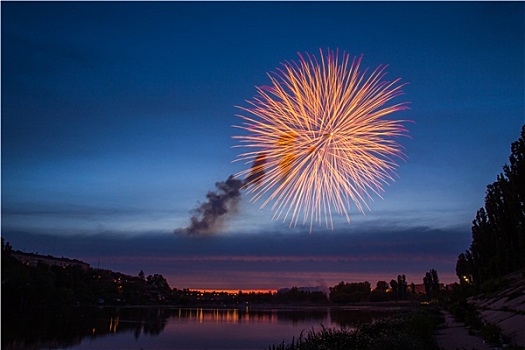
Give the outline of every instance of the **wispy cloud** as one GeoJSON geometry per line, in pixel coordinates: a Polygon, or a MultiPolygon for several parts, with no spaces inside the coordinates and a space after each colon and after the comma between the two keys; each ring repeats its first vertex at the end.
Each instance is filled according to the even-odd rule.
{"type": "Polygon", "coordinates": [[[107,234],[76,236],[37,235],[20,232],[8,232],[3,236],[18,249],[81,259],[96,267],[106,268],[134,275],[143,269],[147,274],[160,273],[167,277],[170,285],[180,288],[234,289],[239,288],[278,288],[303,283],[310,285],[317,280],[324,281],[329,285],[337,283],[342,280],[348,281],[369,280],[372,284],[379,279],[386,280],[404,274],[416,283],[432,268],[437,269],[444,283],[456,280],[454,269],[457,255],[468,247],[470,237],[469,232],[434,230],[422,227],[395,231],[329,232],[314,234],[290,232],[286,233],[220,235],[199,238],[151,232],[145,235],[125,237],[120,234],[111,235],[107,234]]]}
{"type": "Polygon", "coordinates": [[[206,263],[217,263],[228,262],[249,264],[268,263],[339,263],[366,262],[432,262],[445,263],[449,261],[441,255],[429,255],[421,254],[417,255],[395,254],[369,254],[371,255],[349,256],[269,256],[265,255],[253,256],[245,256],[241,255],[235,256],[224,255],[210,256],[197,255],[187,256],[145,256],[125,255],[117,257],[112,257],[112,261],[119,262],[128,262],[133,259],[138,263],[150,264],[153,263],[206,263]]]}

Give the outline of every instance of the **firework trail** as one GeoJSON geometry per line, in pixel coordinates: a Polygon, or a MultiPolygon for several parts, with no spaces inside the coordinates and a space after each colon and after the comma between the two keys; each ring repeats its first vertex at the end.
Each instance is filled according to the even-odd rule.
{"type": "Polygon", "coordinates": [[[252,201],[262,201],[261,208],[271,204],[275,219],[290,220],[290,226],[296,226],[302,216],[302,224],[310,223],[310,231],[314,222],[333,228],[332,214],[344,215],[348,223],[351,203],[362,213],[375,194],[380,197],[384,186],[392,181],[397,165],[394,159],[404,157],[401,146],[393,139],[407,132],[401,121],[383,119],[388,114],[406,109],[406,102],[387,105],[389,101],[402,94],[400,79],[384,81],[386,66],[379,66],[369,74],[368,69],[360,71],[362,57],[350,59],[350,54],[329,51],[324,55],[320,49],[320,59],[312,55],[299,55],[299,62],[282,62],[282,67],[268,74],[272,86],[257,87],[257,95],[248,103],[250,107],[237,107],[245,113],[238,115],[243,121],[242,125],[233,126],[246,131],[245,135],[233,136],[240,143],[234,147],[248,148],[235,159],[252,165],[235,176],[246,179],[243,186],[252,196],[252,201]]]}

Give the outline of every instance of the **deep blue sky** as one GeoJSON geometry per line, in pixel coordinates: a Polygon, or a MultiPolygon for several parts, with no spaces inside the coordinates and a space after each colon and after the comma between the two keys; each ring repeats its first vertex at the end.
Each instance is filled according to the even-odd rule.
{"type": "Polygon", "coordinates": [[[471,221],[482,204],[486,185],[493,182],[510,155],[510,144],[517,139],[524,120],[524,4],[520,2],[442,2],[436,3],[330,2],[283,3],[247,2],[72,2],[2,2],[2,235],[18,249],[85,259],[88,263],[135,274],[140,271],[165,274],[174,287],[221,288],[267,288],[366,278],[391,278],[405,272],[417,282],[432,267],[452,281],[456,256],[469,246],[471,221]],[[411,138],[400,139],[409,160],[400,164],[397,180],[385,189],[384,199],[375,199],[365,217],[354,209],[351,225],[338,220],[335,232],[294,230],[279,222],[272,222],[270,209],[261,210],[243,197],[239,211],[219,234],[204,241],[173,235],[173,229],[188,225],[190,212],[218,182],[243,168],[242,164],[232,162],[237,154],[232,136],[239,132],[230,125],[240,123],[235,106],[254,96],[256,86],[268,84],[267,73],[284,61],[297,59],[297,52],[318,53],[319,49],[337,48],[362,57],[365,68],[389,63],[389,78],[408,82],[402,100],[410,101],[410,110],[397,113],[397,117],[414,121],[407,125],[411,138]],[[217,282],[210,287],[209,265],[197,261],[207,261],[219,270],[217,282]],[[275,256],[296,256],[295,263],[275,263],[275,256]],[[184,274],[175,267],[190,261],[195,270],[184,274]],[[238,256],[259,256],[257,262],[231,258],[238,256]],[[315,269],[303,260],[317,255],[315,269]]]}

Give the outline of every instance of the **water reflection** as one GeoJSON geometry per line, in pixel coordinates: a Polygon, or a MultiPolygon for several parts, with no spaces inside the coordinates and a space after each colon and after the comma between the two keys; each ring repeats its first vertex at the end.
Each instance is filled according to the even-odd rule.
{"type": "Polygon", "coordinates": [[[251,309],[247,308],[241,309],[221,309],[217,308],[213,309],[204,308],[186,309],[179,308],[177,314],[177,319],[181,321],[202,323],[209,322],[236,323],[253,322],[269,324],[283,321],[295,323],[306,321],[318,320],[321,321],[327,319],[328,315],[328,309],[321,310],[317,309],[300,310],[300,309],[293,310],[289,309],[251,309]]]}
{"type": "Polygon", "coordinates": [[[215,308],[154,308],[130,307],[128,308],[82,308],[60,312],[37,312],[25,315],[19,315],[3,318],[2,327],[2,349],[39,349],[72,348],[87,342],[91,343],[94,339],[128,332],[135,342],[146,335],[148,341],[164,333],[161,337],[170,337],[177,338],[194,336],[193,342],[205,337],[207,332],[219,329],[235,333],[227,335],[231,342],[236,340],[230,338],[240,335],[246,342],[251,337],[260,338],[266,329],[270,333],[263,347],[282,341],[280,338],[272,339],[276,335],[275,330],[279,328],[284,336],[291,338],[296,333],[291,333],[290,326],[309,328],[313,325],[322,325],[330,327],[351,326],[361,322],[370,322],[384,313],[371,310],[355,310],[334,308],[314,309],[289,309],[215,308]],[[234,329],[228,328],[228,324],[241,326],[234,329]],[[170,329],[165,331],[169,323],[170,329]]]}
{"type": "Polygon", "coordinates": [[[53,310],[36,310],[32,313],[3,316],[2,329],[2,349],[32,349],[70,347],[79,344],[85,339],[92,339],[114,333],[132,331],[137,335],[144,334],[159,335],[163,330],[171,314],[169,310],[149,308],[127,308],[123,309],[107,308],[80,308],[57,311],[53,310]]]}

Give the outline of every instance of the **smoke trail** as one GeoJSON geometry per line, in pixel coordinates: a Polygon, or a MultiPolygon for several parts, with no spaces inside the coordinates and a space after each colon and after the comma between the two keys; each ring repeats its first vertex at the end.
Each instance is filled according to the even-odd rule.
{"type": "Polygon", "coordinates": [[[224,218],[229,214],[234,213],[241,195],[240,189],[243,185],[243,181],[236,179],[231,174],[226,181],[216,182],[217,191],[211,191],[206,194],[207,202],[203,203],[197,208],[193,210],[194,215],[191,218],[191,222],[189,226],[185,228],[178,228],[174,232],[190,235],[210,234],[215,232],[221,228],[224,218]]]}
{"type": "Polygon", "coordinates": [[[266,161],[266,154],[261,151],[256,157],[252,165],[250,174],[246,178],[241,188],[245,188],[249,185],[253,184],[258,185],[262,180],[265,174],[265,170],[264,168],[266,161]]]}

